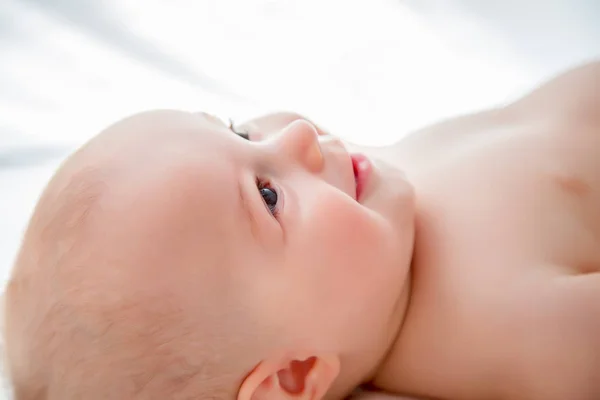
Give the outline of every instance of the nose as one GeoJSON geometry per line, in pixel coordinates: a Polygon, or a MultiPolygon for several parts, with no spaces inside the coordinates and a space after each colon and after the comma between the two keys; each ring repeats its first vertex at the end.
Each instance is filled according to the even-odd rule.
{"type": "Polygon", "coordinates": [[[278,139],[278,144],[281,151],[311,172],[319,172],[323,166],[323,156],[318,138],[318,132],[314,125],[305,120],[296,120],[283,129],[278,139]]]}

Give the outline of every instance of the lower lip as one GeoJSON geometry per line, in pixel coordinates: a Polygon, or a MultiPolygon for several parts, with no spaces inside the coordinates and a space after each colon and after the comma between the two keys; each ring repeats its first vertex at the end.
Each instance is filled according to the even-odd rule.
{"type": "Polygon", "coordinates": [[[359,201],[363,192],[369,177],[372,170],[372,165],[369,159],[365,155],[361,154],[352,154],[351,157],[353,165],[354,172],[356,184],[356,200],[359,201]]]}

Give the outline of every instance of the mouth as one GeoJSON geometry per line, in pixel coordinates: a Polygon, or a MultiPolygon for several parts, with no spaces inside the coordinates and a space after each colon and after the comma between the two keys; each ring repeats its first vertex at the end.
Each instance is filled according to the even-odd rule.
{"type": "Polygon", "coordinates": [[[370,160],[363,154],[358,153],[356,154],[351,154],[351,157],[356,189],[356,200],[360,202],[363,193],[371,171],[372,167],[370,160]]]}

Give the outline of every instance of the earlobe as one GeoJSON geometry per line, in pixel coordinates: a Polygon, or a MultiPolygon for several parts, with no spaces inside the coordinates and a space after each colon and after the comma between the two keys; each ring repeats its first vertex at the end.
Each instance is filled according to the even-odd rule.
{"type": "Polygon", "coordinates": [[[264,360],[250,373],[244,381],[238,393],[237,400],[319,400],[323,398],[339,374],[340,367],[339,358],[334,355],[304,356],[297,355],[264,360]]]}

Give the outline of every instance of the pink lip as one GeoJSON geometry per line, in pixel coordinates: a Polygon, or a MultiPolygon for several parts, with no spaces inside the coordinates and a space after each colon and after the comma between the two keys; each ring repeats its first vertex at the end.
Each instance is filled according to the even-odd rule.
{"type": "Polygon", "coordinates": [[[359,201],[363,192],[369,177],[372,169],[372,165],[369,159],[365,155],[361,154],[352,154],[351,156],[356,186],[356,200],[359,201]]]}

